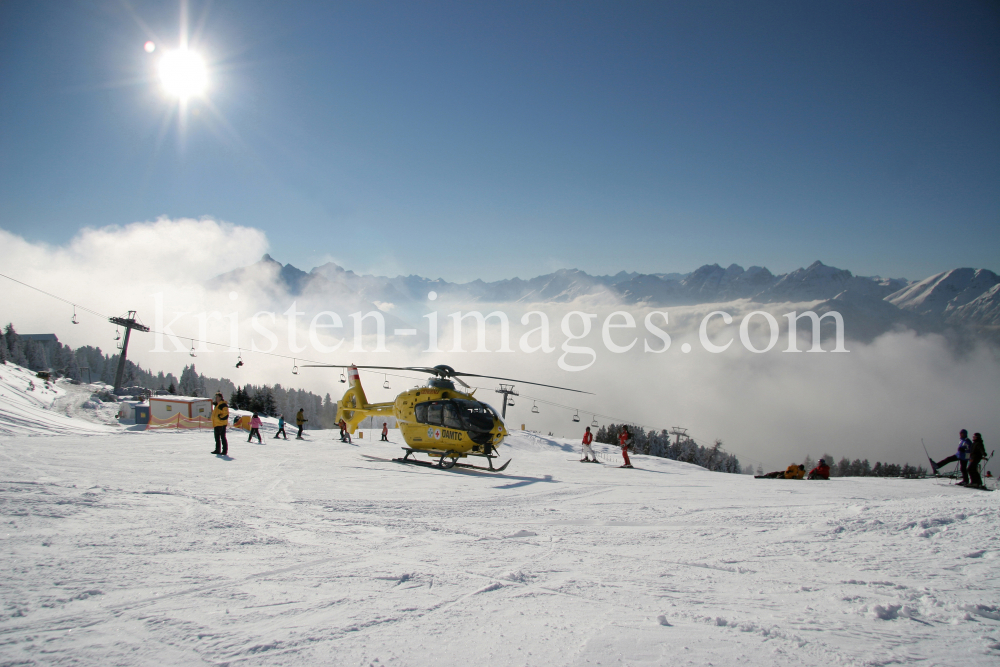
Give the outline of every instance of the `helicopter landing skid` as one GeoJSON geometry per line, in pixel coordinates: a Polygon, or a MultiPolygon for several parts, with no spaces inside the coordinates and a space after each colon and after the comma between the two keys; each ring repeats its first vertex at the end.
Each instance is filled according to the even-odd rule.
{"type": "Polygon", "coordinates": [[[480,470],[492,472],[500,472],[506,469],[511,459],[498,468],[493,467],[493,459],[498,457],[491,455],[469,453],[468,455],[487,457],[489,467],[478,466],[470,464],[458,463],[461,454],[453,451],[429,450],[417,450],[403,447],[406,453],[403,458],[391,459],[396,462],[446,469],[456,467],[480,470]],[[437,462],[416,460],[416,458],[410,458],[411,454],[424,453],[440,456],[437,462]]]}

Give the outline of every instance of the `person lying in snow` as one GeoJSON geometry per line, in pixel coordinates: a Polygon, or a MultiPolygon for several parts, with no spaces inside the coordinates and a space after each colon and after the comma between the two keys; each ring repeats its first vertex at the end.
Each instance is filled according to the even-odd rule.
{"type": "Polygon", "coordinates": [[[796,464],[790,464],[786,470],[782,471],[776,471],[754,477],[759,478],[788,479],[802,479],[805,474],[805,470],[804,466],[796,464]]]}
{"type": "Polygon", "coordinates": [[[813,480],[829,480],[830,472],[830,467],[826,464],[825,459],[820,458],[818,465],[809,472],[808,479],[813,480]]]}
{"type": "Polygon", "coordinates": [[[784,474],[785,479],[803,479],[805,475],[805,466],[798,464],[791,464],[786,470],[784,474]]]}

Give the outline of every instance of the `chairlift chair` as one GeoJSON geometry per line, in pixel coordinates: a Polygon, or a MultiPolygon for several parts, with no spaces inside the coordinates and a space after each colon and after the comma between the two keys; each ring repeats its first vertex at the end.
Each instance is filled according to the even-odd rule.
{"type": "Polygon", "coordinates": [[[593,428],[595,428],[599,427],[598,421],[596,420],[596,416],[593,416],[593,420],[591,424],[592,429],[593,428]]]}
{"type": "Polygon", "coordinates": [[[383,388],[386,389],[390,389],[390,385],[387,379],[387,375],[384,375],[384,379],[383,388]]]}
{"type": "Polygon", "coordinates": [[[540,412],[536,403],[534,401],[533,404],[532,413],[536,413],[536,414],[540,412]]]}
{"type": "Polygon", "coordinates": [[[293,363],[292,374],[298,374],[297,360],[293,359],[293,363]]]}
{"type": "Polygon", "coordinates": [[[342,372],[340,375],[340,383],[346,383],[346,378],[344,373],[342,372]]]}
{"type": "Polygon", "coordinates": [[[575,422],[579,422],[580,420],[580,416],[579,418],[578,410],[577,413],[572,417],[572,421],[575,422]]]}
{"type": "Polygon", "coordinates": [[[195,347],[192,338],[191,343],[190,356],[192,357],[196,357],[195,347]]]}
{"type": "Polygon", "coordinates": [[[73,308],[73,313],[71,321],[74,325],[79,323],[79,321],[77,317],[75,309],[75,304],[73,308]]]}

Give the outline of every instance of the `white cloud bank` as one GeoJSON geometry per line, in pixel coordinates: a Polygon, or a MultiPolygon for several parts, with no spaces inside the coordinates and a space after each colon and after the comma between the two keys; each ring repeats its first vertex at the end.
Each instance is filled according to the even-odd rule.
{"type": "MultiPolygon", "coordinates": [[[[995,349],[983,346],[959,354],[941,337],[899,332],[885,334],[869,344],[848,342],[849,354],[787,354],[785,335],[771,353],[748,353],[739,342],[738,319],[759,305],[739,302],[670,309],[671,348],[661,355],[643,352],[642,334],[655,349],[662,343],[643,329],[645,309],[628,306],[638,325],[639,343],[627,354],[610,353],[602,341],[601,321],[614,308],[605,303],[543,305],[551,323],[553,352],[528,354],[519,351],[521,313],[535,307],[502,304],[511,321],[510,353],[451,353],[450,313],[459,310],[493,311],[489,304],[440,304],[441,354],[421,353],[427,342],[413,338],[389,343],[390,353],[356,352],[348,339],[336,353],[321,355],[304,350],[303,357],[338,363],[417,365],[445,363],[465,371],[525,379],[593,391],[597,396],[583,396],[520,385],[521,393],[580,407],[582,422],[572,423],[572,413],[542,404],[538,414],[531,413],[531,400],[520,400],[507,414],[512,425],[573,436],[590,422],[590,411],[661,427],[685,426],[702,441],[722,437],[731,451],[772,468],[822,454],[924,464],[921,437],[936,458],[951,453],[960,427],[984,433],[989,450],[1000,428],[994,400],[1000,392],[1000,360],[995,349]],[[559,329],[562,315],[576,308],[601,313],[587,338],[576,343],[597,349],[597,361],[585,371],[567,374],[556,365],[565,338],[559,329]],[[715,309],[728,310],[738,322],[723,331],[717,317],[712,326],[714,340],[736,339],[727,353],[710,355],[699,343],[697,329],[703,315],[715,309]],[[680,350],[686,341],[694,348],[687,355],[680,350]]],[[[215,347],[200,351],[194,360],[185,351],[153,353],[153,335],[135,337],[129,356],[149,369],[176,372],[193,361],[203,373],[254,383],[281,383],[339,397],[342,388],[333,372],[313,368],[292,376],[291,361],[250,354],[251,318],[259,310],[276,312],[277,352],[291,354],[284,313],[293,299],[272,284],[273,272],[248,277],[248,283],[215,287],[211,277],[254,262],[268,249],[264,232],[216,220],[162,219],[119,227],[83,230],[63,247],[34,243],[0,229],[0,272],[112,316],[135,308],[144,322],[153,326],[156,297],[161,294],[167,321],[184,312],[172,329],[182,337],[198,337],[197,313],[237,313],[245,368],[234,370],[235,354],[215,347]]],[[[114,329],[105,321],[80,313],[81,325],[70,325],[71,307],[5,280],[0,289],[0,320],[14,322],[22,332],[53,332],[72,346],[91,344],[113,352],[114,329]]],[[[350,313],[358,307],[357,295],[333,294],[299,298],[298,345],[309,345],[308,324],[321,310],[339,311],[345,329],[329,333],[323,343],[332,344],[334,334],[351,339],[350,313]]],[[[381,389],[382,378],[368,375],[369,398],[383,401],[416,381],[390,378],[393,390],[381,389]]],[[[229,342],[229,322],[221,317],[206,322],[209,339],[229,342]]],[[[769,305],[773,313],[807,309],[805,304],[769,305]]],[[[483,399],[496,403],[492,381],[481,381],[483,399]]],[[[464,349],[476,348],[476,333],[466,329],[464,349]]],[[[617,329],[614,340],[626,345],[631,332],[617,329]]],[[[407,323],[424,331],[427,322],[416,315],[407,323]]],[[[487,348],[500,347],[492,331],[487,348]]]]}

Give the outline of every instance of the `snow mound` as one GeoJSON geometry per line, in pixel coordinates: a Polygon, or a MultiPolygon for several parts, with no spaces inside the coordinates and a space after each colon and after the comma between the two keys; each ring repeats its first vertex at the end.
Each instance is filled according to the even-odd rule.
{"type": "Polygon", "coordinates": [[[50,382],[38,378],[33,371],[11,363],[0,365],[0,435],[52,435],[101,434],[121,430],[113,422],[113,414],[117,412],[117,404],[98,404],[89,398],[95,389],[87,385],[76,386],[64,381],[50,382]]]}
{"type": "Polygon", "coordinates": [[[573,451],[574,447],[566,439],[549,436],[544,436],[538,433],[527,431],[511,430],[509,435],[505,440],[503,444],[516,451],[539,452],[573,451]]]}

